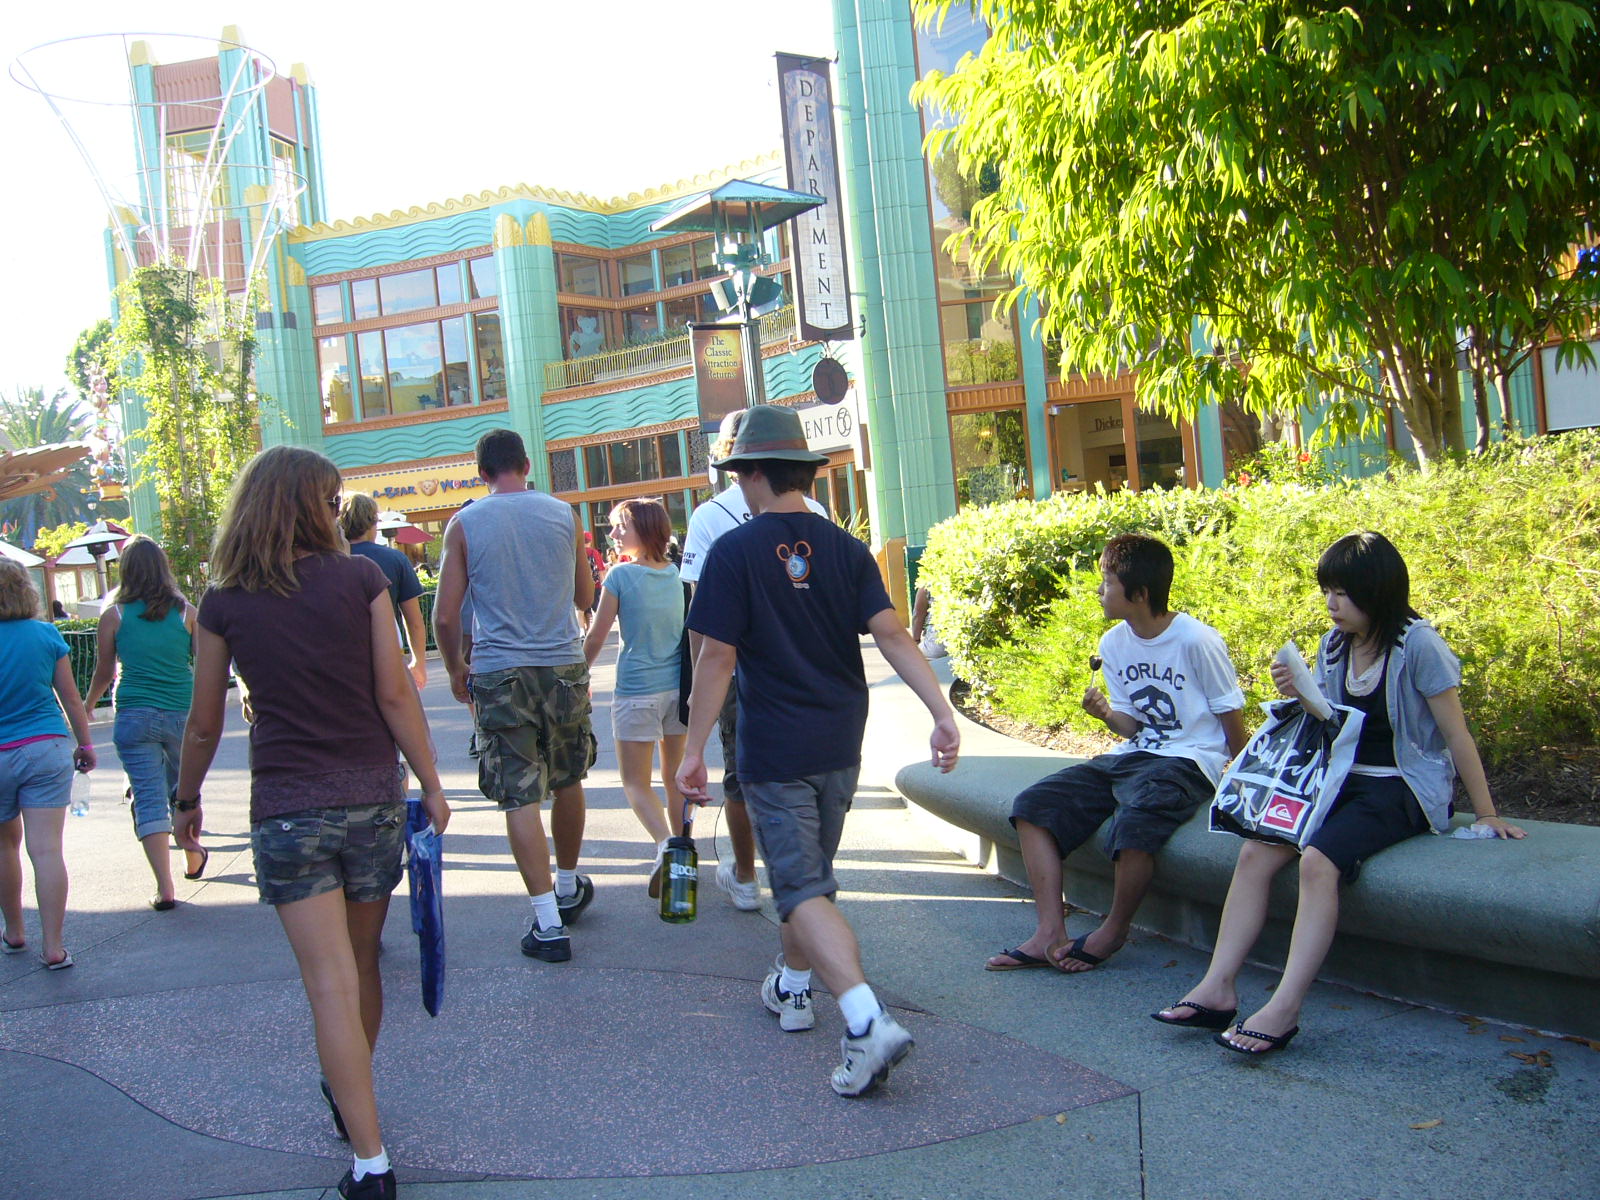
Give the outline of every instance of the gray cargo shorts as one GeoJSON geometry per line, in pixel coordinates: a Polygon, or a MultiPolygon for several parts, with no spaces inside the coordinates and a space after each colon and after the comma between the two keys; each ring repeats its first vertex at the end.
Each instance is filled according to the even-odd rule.
{"type": "Polygon", "coordinates": [[[744,800],[768,870],[769,882],[781,921],[787,920],[791,912],[808,899],[834,896],[838,889],[833,873],[833,860],[841,838],[845,817],[852,805],[860,765],[784,781],[742,781],[744,800]]]}

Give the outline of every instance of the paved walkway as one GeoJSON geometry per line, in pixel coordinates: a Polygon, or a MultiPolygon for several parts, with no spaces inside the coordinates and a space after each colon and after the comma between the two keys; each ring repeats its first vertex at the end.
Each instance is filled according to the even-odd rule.
{"type": "MultiPolygon", "coordinates": [[[[1261,1196],[1585,1200],[1600,1194],[1600,1054],[1587,1046],[1328,987],[1314,989],[1300,1038],[1288,1052],[1255,1063],[1221,1051],[1201,1035],[1156,1027],[1145,1014],[1178,996],[1204,965],[1200,954],[1154,936],[1136,939],[1104,970],[1069,978],[1053,972],[984,973],[983,957],[1026,936],[1030,912],[1017,890],[950,855],[890,789],[895,769],[922,753],[928,726],[915,700],[869,655],[876,685],[861,789],[838,864],[846,909],[861,936],[870,974],[919,1044],[880,1094],[854,1103],[834,1098],[826,1083],[841,1030],[836,1009],[824,998],[815,1033],[782,1035],[755,995],[776,943],[772,913],[736,913],[709,882],[721,837],[711,808],[695,829],[705,870],[700,919],[687,927],[662,925],[644,893],[648,847],[622,796],[609,739],[610,654],[595,675],[601,759],[590,781],[585,870],[596,877],[597,901],[574,931],[574,961],[556,966],[525,960],[516,947],[528,915],[497,813],[476,792],[464,711],[450,699],[437,661],[425,697],[456,814],[446,839],[450,972],[442,1015],[430,1020],[418,1002],[415,945],[400,903],[386,931],[387,1018],[377,1064],[380,1105],[404,1195],[430,1200],[827,1196],[1005,1198],[1070,1195],[1118,1200],[1261,1196]]],[[[28,956],[0,960],[0,1195],[60,1198],[330,1197],[347,1161],[318,1097],[310,1025],[292,958],[271,911],[256,903],[248,851],[244,731],[235,714],[206,790],[210,869],[172,914],[148,910],[149,877],[121,804],[108,725],[97,727],[107,762],[93,813],[68,825],[71,972],[47,974],[28,956]]],[[[997,736],[968,725],[965,770],[976,770],[997,736]]],[[[1246,1003],[1259,1001],[1273,976],[1250,972],[1246,1003]]]]}

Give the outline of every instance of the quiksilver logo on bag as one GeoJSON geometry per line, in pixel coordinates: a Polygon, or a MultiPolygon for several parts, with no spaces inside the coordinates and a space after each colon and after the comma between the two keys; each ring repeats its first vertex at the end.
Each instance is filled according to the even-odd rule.
{"type": "Polygon", "coordinates": [[[1308,805],[1306,801],[1293,799],[1279,794],[1274,794],[1260,822],[1265,825],[1291,832],[1298,827],[1301,817],[1308,805]]]}

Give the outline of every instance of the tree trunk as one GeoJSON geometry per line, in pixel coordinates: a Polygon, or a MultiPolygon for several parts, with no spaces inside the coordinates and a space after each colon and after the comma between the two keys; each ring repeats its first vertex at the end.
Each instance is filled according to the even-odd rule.
{"type": "Polygon", "coordinates": [[[1503,437],[1511,438],[1517,431],[1511,385],[1511,370],[1498,370],[1495,376],[1495,388],[1498,396],[1503,437]]]}
{"type": "Polygon", "coordinates": [[[1474,454],[1483,454],[1488,448],[1490,436],[1490,420],[1488,400],[1483,370],[1480,366],[1474,365],[1472,372],[1474,407],[1477,428],[1473,450],[1474,454]]]}

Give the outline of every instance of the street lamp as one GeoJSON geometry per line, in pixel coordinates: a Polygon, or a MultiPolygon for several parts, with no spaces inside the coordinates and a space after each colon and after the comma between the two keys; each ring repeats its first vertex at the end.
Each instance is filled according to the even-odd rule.
{"type": "Polygon", "coordinates": [[[652,232],[710,232],[714,237],[715,261],[728,275],[710,286],[721,307],[737,317],[742,329],[741,343],[747,406],[766,402],[760,346],[759,316],[782,301],[779,284],[757,272],[772,262],[762,244],[762,233],[826,202],[822,197],[744,180],[733,180],[691,201],[651,225],[652,232]]]}

